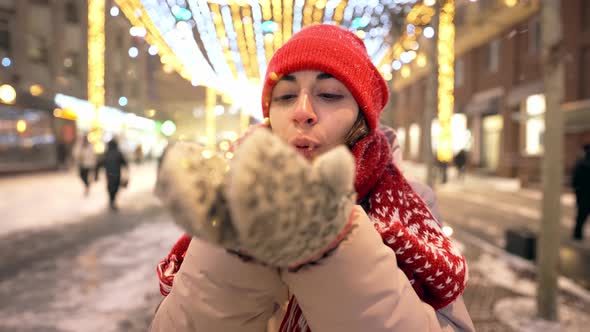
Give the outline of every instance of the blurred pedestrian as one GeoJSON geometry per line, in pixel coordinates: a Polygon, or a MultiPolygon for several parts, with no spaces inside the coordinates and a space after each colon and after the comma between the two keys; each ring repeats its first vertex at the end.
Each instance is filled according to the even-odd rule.
{"type": "Polygon", "coordinates": [[[144,156],[143,151],[142,145],[140,144],[138,144],[134,152],[135,157],[135,161],[138,165],[139,164],[142,162],[144,156]]]}
{"type": "Polygon", "coordinates": [[[572,173],[572,181],[571,183],[575,193],[577,208],[577,213],[575,226],[573,234],[573,240],[582,240],[584,224],[590,215],[590,143],[583,146],[584,154],[577,162],[572,173]]]}
{"type": "Polygon", "coordinates": [[[74,152],[79,171],[79,175],[84,185],[84,196],[89,194],[91,178],[89,174],[91,170],[95,170],[97,163],[97,158],[93,146],[89,141],[87,136],[85,134],[81,140],[74,152]]]}
{"type": "Polygon", "coordinates": [[[441,179],[441,183],[445,184],[448,180],[448,170],[449,162],[438,159],[438,156],[434,156],[435,165],[437,165],[438,171],[438,173],[441,179]]]}
{"type": "Polygon", "coordinates": [[[57,167],[59,170],[68,168],[67,161],[68,154],[67,147],[66,143],[64,142],[62,138],[58,138],[56,144],[57,167]]]}
{"type": "Polygon", "coordinates": [[[457,174],[460,179],[464,178],[464,175],[467,162],[467,153],[465,149],[461,149],[455,156],[453,161],[457,170],[457,174]]]}
{"type": "Polygon", "coordinates": [[[390,144],[378,127],[378,119],[389,97],[387,85],[367,54],[363,41],[353,33],[332,25],[316,25],[299,31],[275,53],[269,64],[263,87],[262,109],[271,130],[258,128],[242,141],[229,161],[191,143],[178,143],[168,149],[158,177],[157,193],[176,221],[188,232],[178,241],[170,255],[158,267],[159,276],[174,279],[173,286],[161,282],[161,292],[167,296],[158,309],[151,327],[151,331],[263,331],[270,317],[277,312],[282,320],[280,332],[308,331],[431,331],[474,330],[460,295],[466,283],[467,272],[464,257],[444,234],[424,202],[417,196],[394,163],[390,144]],[[286,301],[290,301],[285,313],[275,310],[286,301]]]}
{"type": "Polygon", "coordinates": [[[109,197],[109,206],[112,211],[117,211],[118,209],[116,202],[116,197],[118,192],[122,185],[126,185],[129,175],[128,164],[125,158],[119,149],[117,141],[114,138],[108,142],[107,149],[100,163],[99,168],[104,166],[107,180],[107,189],[109,197]],[[122,180],[122,171],[125,171],[124,177],[122,180]]]}

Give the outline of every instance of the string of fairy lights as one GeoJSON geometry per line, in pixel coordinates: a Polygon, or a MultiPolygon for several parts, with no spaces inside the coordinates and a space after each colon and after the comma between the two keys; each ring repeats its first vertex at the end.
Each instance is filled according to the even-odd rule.
{"type": "MultiPolygon", "coordinates": [[[[184,71],[191,81],[218,89],[223,90],[223,83],[241,78],[257,83],[263,78],[268,60],[277,49],[294,34],[306,26],[321,23],[329,23],[339,25],[357,33],[364,40],[375,63],[386,61],[389,54],[392,26],[389,17],[392,12],[408,11],[417,0],[228,0],[116,0],[117,4],[134,25],[145,27],[149,34],[166,43],[168,47],[158,47],[160,57],[164,58],[169,66],[177,71],[184,71]],[[147,18],[137,14],[142,11],[147,12],[147,18]]],[[[383,72],[387,78],[392,74],[383,72]]]]}

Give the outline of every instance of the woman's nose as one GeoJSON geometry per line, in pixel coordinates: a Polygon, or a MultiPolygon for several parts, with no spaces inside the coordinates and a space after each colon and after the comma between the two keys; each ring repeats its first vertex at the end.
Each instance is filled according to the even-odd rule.
{"type": "Polygon", "coordinates": [[[300,94],[300,95],[297,101],[293,115],[293,120],[298,124],[302,126],[307,126],[314,125],[317,121],[317,116],[313,109],[308,93],[304,92],[300,94]]]}

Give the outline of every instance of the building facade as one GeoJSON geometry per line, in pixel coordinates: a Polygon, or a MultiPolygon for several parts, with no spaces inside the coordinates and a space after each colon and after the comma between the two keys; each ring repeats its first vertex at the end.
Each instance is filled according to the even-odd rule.
{"type": "MultiPolygon", "coordinates": [[[[480,0],[476,2],[458,1],[455,19],[456,29],[455,56],[455,114],[460,140],[458,148],[466,148],[469,152],[469,165],[500,176],[520,178],[524,184],[539,181],[543,146],[545,99],[542,80],[540,8],[539,1],[512,1],[480,0]],[[460,133],[462,122],[467,134],[460,133]]],[[[578,157],[583,144],[590,143],[590,2],[582,0],[562,0],[565,74],[564,83],[565,93],[563,107],[565,126],[565,168],[568,172],[578,157]]],[[[399,72],[394,79],[393,123],[402,132],[407,158],[420,161],[420,130],[425,107],[423,93],[426,88],[426,78],[428,70],[414,70],[414,74],[404,78],[399,72]]]]}
{"type": "MultiPolygon", "coordinates": [[[[0,83],[12,85],[19,94],[32,94],[51,101],[57,93],[84,100],[88,100],[88,0],[0,0],[0,83]]],[[[115,4],[114,0],[105,0],[105,105],[131,113],[162,121],[173,118],[175,112],[185,110],[190,114],[195,107],[203,103],[203,88],[196,88],[171,71],[165,71],[155,50],[150,50],[150,46],[142,37],[142,31],[131,31],[132,26],[115,4]],[[174,107],[166,106],[174,103],[174,107]]]]}

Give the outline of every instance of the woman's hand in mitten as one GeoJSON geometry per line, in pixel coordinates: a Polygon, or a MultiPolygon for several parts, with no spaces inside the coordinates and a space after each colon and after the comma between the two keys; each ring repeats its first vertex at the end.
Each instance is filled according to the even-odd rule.
{"type": "Polygon", "coordinates": [[[296,268],[304,264],[316,261],[329,251],[335,248],[346,235],[351,228],[350,217],[356,196],[353,185],[355,171],[353,157],[345,147],[338,147],[322,155],[310,163],[293,148],[265,129],[258,129],[247,138],[238,148],[232,161],[225,190],[232,220],[239,239],[240,246],[247,254],[266,264],[279,267],[296,268]]]}
{"type": "Polygon", "coordinates": [[[230,219],[222,188],[228,165],[226,160],[222,157],[196,143],[179,142],[168,148],[160,168],[156,185],[155,192],[166,208],[170,211],[175,222],[188,233],[209,242],[228,248],[236,248],[236,238],[230,219]]]}

